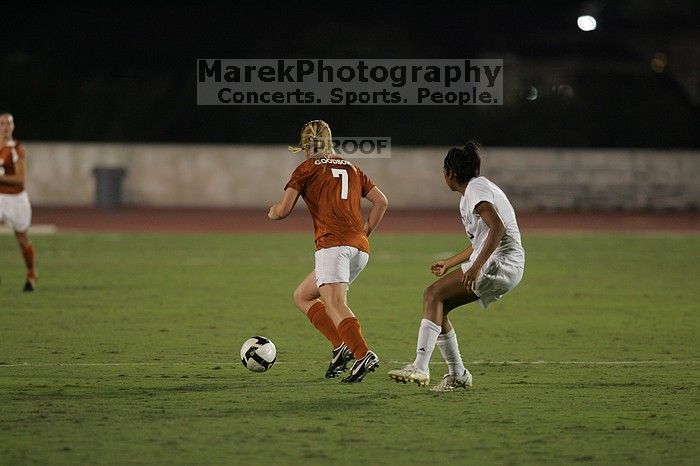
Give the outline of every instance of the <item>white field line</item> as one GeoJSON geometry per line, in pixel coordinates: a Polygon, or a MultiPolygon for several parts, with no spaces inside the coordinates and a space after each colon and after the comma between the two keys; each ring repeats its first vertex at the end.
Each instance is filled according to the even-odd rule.
{"type": "MultiPolygon", "coordinates": [[[[492,361],[478,360],[465,363],[469,366],[474,365],[557,365],[604,366],[627,365],[635,366],[652,365],[699,365],[700,361],[692,360],[671,360],[661,361],[655,360],[633,361],[545,361],[541,360],[535,361],[492,361]]],[[[240,361],[229,362],[176,362],[172,363],[162,362],[106,362],[84,363],[30,363],[0,364],[0,368],[21,367],[75,367],[146,366],[158,366],[162,367],[177,366],[220,366],[239,365],[240,361]]],[[[411,364],[411,361],[389,361],[385,363],[401,365],[411,364]]],[[[328,361],[305,361],[304,364],[326,363],[328,361]]],[[[301,364],[301,362],[288,362],[280,361],[275,364],[301,364]]],[[[441,362],[431,362],[431,364],[445,364],[441,362]]]]}

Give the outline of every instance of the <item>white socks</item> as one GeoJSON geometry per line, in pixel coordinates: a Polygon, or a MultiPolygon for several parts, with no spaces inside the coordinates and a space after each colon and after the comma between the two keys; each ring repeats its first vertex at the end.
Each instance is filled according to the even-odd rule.
{"type": "Polygon", "coordinates": [[[425,373],[429,373],[428,365],[433,351],[441,331],[442,327],[427,319],[422,319],[421,322],[417,342],[416,358],[414,364],[419,370],[425,373]]]}
{"type": "Polygon", "coordinates": [[[437,339],[437,345],[442,355],[448,366],[450,376],[451,375],[456,375],[462,377],[465,373],[466,369],[463,364],[461,356],[459,352],[459,348],[456,334],[453,327],[447,334],[441,334],[437,339]]]}

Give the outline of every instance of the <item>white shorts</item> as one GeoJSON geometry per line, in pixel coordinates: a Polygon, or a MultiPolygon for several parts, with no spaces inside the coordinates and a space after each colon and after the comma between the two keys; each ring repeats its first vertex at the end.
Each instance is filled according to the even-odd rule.
{"type": "MultiPolygon", "coordinates": [[[[523,264],[514,264],[499,258],[495,258],[491,257],[481,269],[473,286],[473,291],[480,299],[481,304],[483,308],[487,308],[491,303],[499,299],[507,292],[519,284],[523,276],[524,268],[523,264]]],[[[465,272],[472,266],[470,260],[461,264],[462,271],[465,272]]]]}
{"type": "Polygon", "coordinates": [[[352,283],[368,263],[369,258],[368,254],[354,247],[346,246],[338,246],[334,247],[321,249],[315,252],[315,265],[316,285],[319,287],[324,284],[337,283],[352,283]]]}
{"type": "Polygon", "coordinates": [[[31,205],[26,190],[16,194],[4,194],[0,193],[0,223],[5,223],[12,227],[16,232],[25,232],[30,228],[32,214],[31,205]]]}

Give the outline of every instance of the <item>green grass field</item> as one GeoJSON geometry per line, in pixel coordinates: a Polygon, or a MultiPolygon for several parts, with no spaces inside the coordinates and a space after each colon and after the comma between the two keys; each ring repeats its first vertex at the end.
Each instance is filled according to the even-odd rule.
{"type": "MultiPolygon", "coordinates": [[[[351,289],[351,306],[362,321],[365,336],[382,361],[382,367],[361,384],[349,386],[323,378],[330,352],[326,342],[291,304],[291,291],[312,266],[312,235],[62,235],[35,237],[40,264],[40,289],[34,294],[22,294],[22,262],[13,237],[0,235],[0,464],[233,464],[237,465],[478,464],[698,464],[700,460],[700,235],[525,235],[528,260],[522,284],[486,311],[473,304],[452,313],[464,358],[475,377],[473,390],[441,394],[391,381],[385,372],[413,359],[423,288],[433,280],[426,268],[431,260],[463,247],[463,235],[376,235],[371,263],[351,289]],[[240,343],[256,333],[270,337],[278,346],[278,363],[266,374],[249,373],[238,361],[240,343]]],[[[445,368],[436,349],[431,370],[435,383],[445,368]]]]}

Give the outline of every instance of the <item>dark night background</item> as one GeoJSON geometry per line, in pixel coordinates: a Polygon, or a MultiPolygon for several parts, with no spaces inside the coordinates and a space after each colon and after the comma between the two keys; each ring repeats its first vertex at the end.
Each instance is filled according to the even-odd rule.
{"type": "Polygon", "coordinates": [[[27,140],[72,141],[293,143],[303,122],[320,117],[330,122],[335,134],[392,136],[392,144],[456,144],[473,135],[492,146],[646,147],[700,148],[700,2],[601,1],[549,2],[519,1],[486,2],[366,3],[307,2],[303,3],[231,2],[46,3],[26,1],[3,4],[4,35],[0,53],[0,109],[14,113],[18,138],[27,140]],[[300,106],[196,107],[196,58],[504,58],[506,104],[498,107],[384,107],[300,106]],[[593,14],[599,27],[588,33],[578,30],[575,19],[581,14],[593,14]],[[654,72],[650,63],[658,52],[667,58],[667,65],[654,72]],[[527,100],[531,86],[538,89],[537,100],[527,100]]]}

